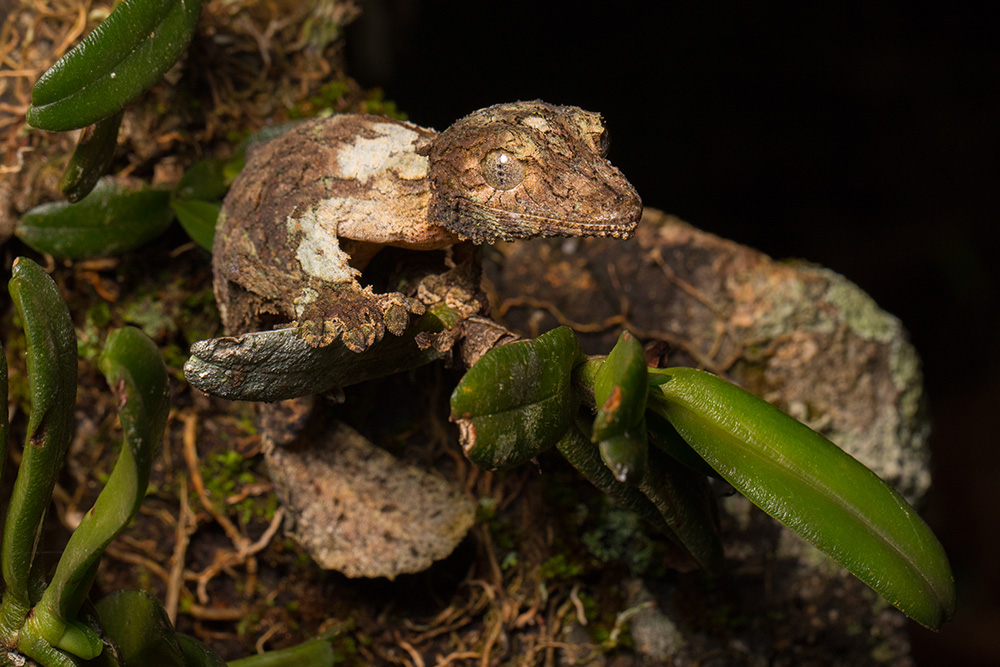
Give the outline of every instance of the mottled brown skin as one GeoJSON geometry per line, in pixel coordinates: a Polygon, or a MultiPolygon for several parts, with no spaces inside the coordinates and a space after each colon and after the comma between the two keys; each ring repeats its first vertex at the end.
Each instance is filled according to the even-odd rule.
{"type": "Polygon", "coordinates": [[[231,335],[296,322],[310,346],[323,347],[338,339],[355,352],[364,351],[388,331],[400,336],[412,317],[426,307],[414,294],[376,293],[358,282],[360,271],[384,245],[431,251],[464,240],[481,243],[538,236],[631,236],[641,214],[641,200],[623,175],[606,160],[607,134],[599,115],[573,107],[551,105],[537,101],[498,105],[472,113],[439,134],[401,121],[366,115],[343,115],[310,121],[251,151],[246,166],[225,199],[213,250],[216,292],[225,325],[231,335]]]}

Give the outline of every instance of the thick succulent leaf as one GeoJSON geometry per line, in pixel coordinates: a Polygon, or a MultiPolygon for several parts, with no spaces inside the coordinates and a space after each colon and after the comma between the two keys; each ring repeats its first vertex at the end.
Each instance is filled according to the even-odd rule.
{"type": "MultiPolygon", "coordinates": [[[[3,407],[0,411],[0,479],[2,479],[8,454],[9,444],[9,428],[7,403],[8,395],[8,376],[6,358],[2,342],[0,340],[0,398],[4,398],[3,407]]],[[[0,522],[2,522],[2,514],[0,514],[0,522]]]]}
{"type": "Polygon", "coordinates": [[[189,237],[205,250],[212,251],[215,229],[221,207],[221,203],[190,199],[173,198],[170,203],[171,208],[189,237]]]}
{"type": "Polygon", "coordinates": [[[595,442],[622,434],[630,427],[635,426],[644,416],[648,391],[647,376],[647,366],[642,346],[629,332],[623,331],[611,352],[597,371],[594,386],[595,403],[598,411],[594,423],[593,437],[595,442]]]}
{"type": "Polygon", "coordinates": [[[702,458],[691,447],[677,432],[673,425],[658,412],[660,405],[657,401],[649,401],[646,416],[647,432],[651,444],[694,471],[708,477],[722,479],[720,475],[702,458]]]}
{"type": "Polygon", "coordinates": [[[184,657],[184,663],[186,667],[225,667],[226,663],[220,656],[195,638],[178,633],[175,637],[184,657]]]}
{"type": "Polygon", "coordinates": [[[825,438],[759,398],[708,373],[688,368],[674,368],[657,372],[667,379],[651,394],[659,404],[659,410],[700,455],[732,485],[762,509],[824,551],[910,617],[934,630],[952,615],[955,604],[954,581],[945,552],[932,532],[902,497],[861,464],[825,438]]]}
{"type": "Polygon", "coordinates": [[[201,7],[201,0],[123,0],[108,17],[79,44],[44,73],[32,90],[32,104],[27,113],[27,123],[38,128],[53,131],[63,131],[84,127],[121,110],[126,104],[155,83],[177,61],[193,35],[201,7]]]}
{"type": "Polygon", "coordinates": [[[628,428],[623,433],[600,440],[598,446],[601,457],[605,464],[619,481],[632,484],[638,484],[645,473],[648,460],[648,445],[646,425],[645,420],[641,420],[639,424],[628,428]]]}
{"type": "Polygon", "coordinates": [[[60,189],[71,203],[76,203],[90,193],[112,163],[117,143],[117,138],[124,111],[119,112],[100,120],[83,130],[77,145],[60,181],[60,189]]]}
{"type": "Polygon", "coordinates": [[[27,366],[31,400],[31,410],[20,468],[9,501],[2,545],[2,569],[6,588],[1,616],[4,626],[22,611],[26,614],[29,601],[29,577],[37,535],[50,500],[57,472],[62,467],[66,449],[72,436],[77,380],[77,355],[75,334],[68,310],[53,280],[32,260],[20,257],[13,262],[9,291],[23,323],[27,339],[27,366]]]}
{"type": "Polygon", "coordinates": [[[578,340],[568,327],[559,327],[533,340],[516,342],[490,350],[466,373],[451,396],[452,419],[459,425],[463,447],[468,458],[479,467],[490,470],[509,468],[524,463],[557,443],[568,430],[580,401],[571,384],[572,368],[584,358],[578,340]]]}
{"type": "Polygon", "coordinates": [[[142,590],[121,590],[107,596],[97,603],[96,608],[102,629],[118,646],[122,663],[127,666],[158,667],[188,667],[174,630],[164,610],[156,598],[142,590]]]}
{"type": "Polygon", "coordinates": [[[401,336],[386,336],[362,354],[351,351],[338,340],[326,347],[315,348],[308,345],[296,327],[244,334],[238,337],[223,337],[196,342],[191,347],[191,355],[184,367],[185,377],[191,385],[203,392],[231,400],[274,401],[326,392],[336,388],[418,367],[442,356],[433,346],[421,351],[413,337],[420,331],[429,330],[423,323],[426,315],[401,336]]]}
{"type": "Polygon", "coordinates": [[[136,181],[107,177],[100,180],[92,192],[75,205],[64,201],[43,204],[25,212],[14,233],[36,251],[48,253],[57,257],[78,258],[121,254],[145,244],[163,233],[172,221],[173,214],[169,206],[170,193],[149,187],[136,181]]]}
{"type": "Polygon", "coordinates": [[[705,477],[681,465],[658,450],[651,449],[643,477],[637,484],[618,481],[603,461],[596,445],[591,441],[589,424],[577,419],[571,429],[557,445],[559,452],[589,481],[613,499],[668,535],[673,542],[687,550],[700,566],[712,573],[722,570],[723,557],[722,548],[716,527],[714,503],[705,477]]]}
{"type": "Polygon", "coordinates": [[[177,184],[174,191],[175,198],[183,199],[209,201],[221,200],[226,194],[232,181],[227,177],[225,167],[227,163],[219,158],[207,158],[194,163],[186,170],[177,184]]]}
{"type": "Polygon", "coordinates": [[[618,503],[634,512],[651,524],[672,535],[672,531],[665,523],[657,508],[639,489],[618,481],[603,462],[596,445],[591,442],[588,430],[590,424],[582,424],[575,419],[570,428],[557,444],[558,451],[579,473],[596,487],[618,503]]]}
{"type": "Polygon", "coordinates": [[[643,348],[636,338],[626,331],[622,331],[617,343],[597,372],[594,383],[594,394],[597,411],[594,421],[592,440],[599,443],[602,459],[620,481],[638,484],[643,477],[646,465],[648,445],[644,417],[648,395],[647,368],[643,348]]]}
{"type": "Polygon", "coordinates": [[[335,663],[335,654],[330,642],[324,639],[314,639],[289,648],[268,652],[231,661],[227,663],[228,667],[332,667],[335,663]]]}
{"type": "Polygon", "coordinates": [[[135,515],[145,495],[154,456],[164,432],[169,406],[167,372],[156,345],[138,329],[127,327],[110,333],[99,363],[100,367],[113,391],[117,394],[124,439],[119,457],[106,484],[90,511],[86,513],[65,548],[49,584],[34,610],[33,622],[38,624],[40,632],[54,645],[86,658],[92,657],[78,652],[64,640],[62,633],[72,629],[68,624],[75,615],[88,591],[99,560],[105,549],[135,515]]]}
{"type": "Polygon", "coordinates": [[[648,462],[639,488],[657,509],[680,543],[708,573],[717,574],[723,570],[723,549],[717,529],[717,521],[714,497],[711,493],[706,477],[684,466],[657,449],[648,450],[648,462]]]}

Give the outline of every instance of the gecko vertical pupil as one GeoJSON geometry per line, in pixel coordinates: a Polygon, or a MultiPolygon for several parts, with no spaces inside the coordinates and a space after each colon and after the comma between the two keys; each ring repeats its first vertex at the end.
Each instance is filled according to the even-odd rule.
{"type": "Polygon", "coordinates": [[[509,190],[515,188],[524,180],[526,171],[523,163],[506,151],[497,149],[487,153],[480,162],[480,166],[484,180],[492,187],[499,190],[509,190]]]}
{"type": "Polygon", "coordinates": [[[609,132],[607,129],[604,129],[600,136],[599,141],[599,148],[601,156],[606,158],[608,154],[610,147],[611,140],[609,132]]]}

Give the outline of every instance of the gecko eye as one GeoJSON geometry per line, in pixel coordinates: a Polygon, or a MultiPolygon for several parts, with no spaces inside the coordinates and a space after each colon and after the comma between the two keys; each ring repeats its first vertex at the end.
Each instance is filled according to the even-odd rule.
{"type": "Polygon", "coordinates": [[[481,159],[480,166],[483,177],[487,184],[498,190],[510,190],[518,186],[525,179],[526,169],[522,162],[504,150],[497,149],[489,152],[481,159]]]}
{"type": "Polygon", "coordinates": [[[607,157],[609,151],[611,140],[610,134],[608,130],[604,129],[600,136],[599,141],[599,148],[601,157],[607,157]]]}

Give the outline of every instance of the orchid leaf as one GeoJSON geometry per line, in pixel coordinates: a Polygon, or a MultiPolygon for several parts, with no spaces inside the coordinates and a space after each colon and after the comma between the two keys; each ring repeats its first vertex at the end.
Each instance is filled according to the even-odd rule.
{"type": "Polygon", "coordinates": [[[14,233],[33,249],[58,257],[79,258],[121,254],[145,244],[164,232],[174,218],[169,206],[170,194],[134,180],[105,177],[100,180],[92,192],[78,203],[74,204],[64,201],[51,202],[34,207],[23,215],[14,233]]]}
{"type": "Polygon", "coordinates": [[[122,530],[137,512],[146,491],[154,455],[162,437],[169,408],[169,394],[166,368],[154,343],[138,329],[127,327],[112,332],[108,337],[99,365],[113,391],[117,393],[124,438],[119,458],[107,482],[90,511],[86,513],[65,548],[49,584],[35,608],[31,622],[53,645],[88,659],[94,656],[81,654],[75,648],[80,642],[66,643],[76,635],[63,636],[73,628],[71,622],[88,591],[99,560],[107,546],[122,530]]]}
{"type": "Polygon", "coordinates": [[[8,635],[19,627],[29,609],[30,575],[37,537],[50,501],[56,475],[63,465],[64,456],[72,435],[77,381],[77,357],[76,338],[69,312],[53,280],[34,261],[21,257],[13,262],[9,291],[23,324],[27,340],[27,367],[31,401],[31,410],[21,464],[9,501],[2,546],[2,571],[6,588],[0,614],[0,633],[8,635]]]}
{"type": "Polygon", "coordinates": [[[707,372],[686,368],[673,368],[655,372],[664,381],[651,391],[651,407],[670,421],[680,434],[722,477],[763,510],[825,552],[911,618],[934,630],[953,614],[955,603],[954,582],[946,554],[934,534],[902,497],[868,469],[830,441],[756,396],[707,372]]]}
{"type": "Polygon", "coordinates": [[[48,69],[33,87],[31,104],[27,113],[27,123],[38,128],[53,131],[64,131],[84,127],[120,111],[125,105],[154,84],[180,57],[193,35],[202,4],[201,0],[124,0],[84,40],[48,69]]]}
{"type": "Polygon", "coordinates": [[[98,121],[84,129],[59,184],[60,189],[72,204],[81,200],[93,190],[100,178],[108,169],[114,157],[119,129],[123,116],[123,110],[98,121]]]}
{"type": "Polygon", "coordinates": [[[584,359],[577,337],[568,327],[560,327],[529,341],[520,341],[489,350],[465,375],[451,396],[452,420],[458,423],[463,447],[468,458],[479,467],[489,470],[505,469],[522,464],[555,445],[569,429],[579,403],[571,382],[572,369],[584,359]]]}

